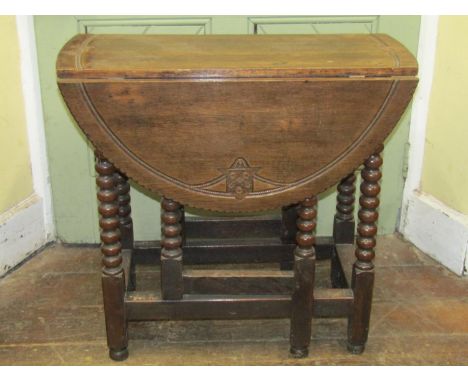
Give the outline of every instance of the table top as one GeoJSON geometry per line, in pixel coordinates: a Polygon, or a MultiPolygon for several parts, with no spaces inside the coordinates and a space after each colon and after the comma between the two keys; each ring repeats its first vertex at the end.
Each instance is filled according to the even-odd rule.
{"type": "Polygon", "coordinates": [[[255,211],[272,209],[291,204],[326,190],[358,167],[385,139],[396,125],[409,102],[417,83],[417,61],[401,44],[386,35],[189,36],[78,35],[65,45],[57,59],[57,80],[63,96],[74,117],[95,148],[111,161],[118,169],[146,189],[189,206],[219,211],[255,211]]]}
{"type": "Polygon", "coordinates": [[[382,34],[318,35],[211,35],[207,36],[167,35],[87,35],[78,35],[67,43],[61,52],[57,64],[57,72],[59,79],[152,78],[214,78],[293,77],[398,76],[415,75],[417,71],[416,59],[399,42],[387,35],[382,34]]]}

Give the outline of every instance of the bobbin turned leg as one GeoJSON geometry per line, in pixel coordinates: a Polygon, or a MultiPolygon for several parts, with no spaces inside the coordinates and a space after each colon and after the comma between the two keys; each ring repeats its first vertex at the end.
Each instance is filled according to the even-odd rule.
{"type": "Polygon", "coordinates": [[[122,265],[120,234],[119,225],[119,213],[118,194],[115,185],[115,167],[97,152],[95,168],[98,174],[96,181],[99,188],[97,195],[99,202],[98,210],[100,215],[101,241],[101,251],[103,255],[102,282],[103,298],[107,336],[110,358],[117,361],[125,360],[128,356],[127,343],[127,326],[124,303],[125,283],[125,277],[122,265]]]}
{"type": "MultiPolygon", "coordinates": [[[[119,227],[121,234],[121,240],[122,248],[125,249],[133,250],[134,244],[133,224],[131,216],[131,208],[130,185],[127,177],[122,173],[116,170],[115,175],[115,187],[118,195],[119,215],[119,227]]],[[[132,256],[130,258],[130,267],[128,277],[129,277],[127,290],[135,290],[136,286],[136,274],[135,263],[132,256]]]]}
{"type": "MultiPolygon", "coordinates": [[[[355,228],[354,214],[355,190],[355,182],[356,178],[353,172],[342,179],[337,188],[338,193],[337,198],[336,213],[334,217],[333,232],[334,244],[352,244],[354,240],[355,228]]],[[[332,287],[337,288],[343,288],[348,286],[340,263],[336,252],[333,252],[331,259],[331,279],[332,287]]]]}
{"type": "Polygon", "coordinates": [[[379,181],[382,175],[380,169],[382,163],[382,159],[380,153],[383,149],[383,145],[380,145],[378,149],[364,163],[364,167],[361,173],[362,180],[360,189],[361,193],[360,199],[359,222],[357,231],[358,235],[356,239],[356,251],[355,249],[356,260],[353,266],[352,281],[351,287],[354,293],[354,302],[352,311],[349,317],[348,326],[348,350],[355,354],[359,354],[363,352],[368,335],[374,280],[374,266],[372,261],[375,256],[374,248],[376,244],[375,236],[377,232],[377,227],[379,198],[380,188],[379,181]]]}
{"type": "Polygon", "coordinates": [[[119,227],[121,232],[121,243],[123,249],[133,249],[134,240],[133,229],[133,225],[131,215],[131,208],[130,185],[126,176],[118,171],[115,171],[115,182],[116,190],[118,195],[119,215],[120,223],[119,227]]]}
{"type": "Polygon", "coordinates": [[[298,211],[297,228],[299,229],[296,237],[297,245],[294,252],[294,268],[295,287],[292,297],[291,325],[290,342],[291,348],[290,350],[293,357],[300,358],[308,355],[308,348],[310,343],[312,314],[313,310],[313,296],[315,265],[316,256],[314,247],[317,209],[317,197],[312,197],[304,200],[300,205],[298,211]]]}
{"type": "Polygon", "coordinates": [[[355,182],[356,178],[353,172],[346,177],[342,179],[337,188],[338,193],[337,198],[336,213],[334,219],[333,234],[334,242],[338,244],[352,244],[354,240],[355,223],[353,214],[354,210],[355,195],[355,182]]]}
{"type": "Polygon", "coordinates": [[[182,299],[183,293],[183,277],[182,272],[183,268],[182,259],[182,240],[181,233],[182,229],[181,220],[183,215],[180,204],[170,199],[163,198],[161,202],[161,229],[162,233],[161,242],[161,290],[163,299],[175,300],[182,299]]]}

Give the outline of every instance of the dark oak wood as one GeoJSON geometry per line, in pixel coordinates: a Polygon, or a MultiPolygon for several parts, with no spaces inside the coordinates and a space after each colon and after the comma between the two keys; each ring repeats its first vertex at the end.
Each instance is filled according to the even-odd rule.
{"type": "Polygon", "coordinates": [[[121,232],[121,240],[122,248],[127,249],[132,249],[134,240],[133,229],[133,224],[131,216],[131,208],[130,185],[126,176],[118,171],[115,171],[115,182],[116,190],[118,194],[119,213],[119,217],[120,223],[119,228],[121,232]]]}
{"type": "MultiPolygon", "coordinates": [[[[286,244],[296,243],[296,237],[298,229],[296,223],[298,216],[298,210],[301,204],[295,204],[291,205],[282,207],[281,224],[281,241],[286,244]]],[[[281,261],[280,264],[280,270],[292,270],[294,265],[294,257],[287,253],[281,261]]]]}
{"type": "Polygon", "coordinates": [[[161,204],[161,228],[162,232],[161,245],[161,291],[163,299],[169,299],[174,300],[181,299],[183,294],[183,283],[182,272],[183,268],[182,259],[182,239],[181,235],[182,227],[181,225],[182,213],[180,204],[167,198],[163,198],[161,204]]]}
{"type": "Polygon", "coordinates": [[[333,77],[345,75],[364,76],[414,76],[417,72],[417,64],[413,55],[401,44],[389,36],[384,34],[354,35],[231,35],[178,36],[158,35],[94,35],[87,34],[76,36],[67,43],[60,54],[57,64],[57,73],[60,78],[70,80],[106,80],[118,78],[127,79],[190,79],[283,77],[333,77]]]}
{"type": "Polygon", "coordinates": [[[250,295],[246,296],[226,295],[200,295],[190,294],[184,295],[182,300],[172,300],[162,299],[157,293],[151,292],[129,292],[126,297],[126,303],[128,318],[130,320],[161,320],[170,319],[174,320],[213,319],[274,318],[289,318],[291,295],[262,295],[256,296],[250,295]]]}
{"type": "Polygon", "coordinates": [[[126,285],[121,253],[122,247],[120,242],[118,193],[115,187],[115,167],[99,153],[96,153],[96,164],[95,168],[98,174],[96,181],[98,188],[97,196],[99,203],[98,209],[100,216],[99,223],[101,230],[100,236],[101,240],[102,264],[102,282],[103,298],[106,322],[107,340],[110,357],[118,362],[128,357],[128,351],[127,324],[125,315],[124,296],[126,285]]]}
{"type": "Polygon", "coordinates": [[[186,231],[186,221],[185,210],[184,206],[180,206],[181,220],[180,218],[181,231],[180,236],[181,234],[182,241],[181,245],[184,246],[186,243],[187,232],[186,231]]]}
{"type": "Polygon", "coordinates": [[[311,331],[311,323],[314,299],[313,293],[314,289],[315,265],[316,260],[314,247],[317,210],[317,197],[312,197],[304,200],[299,207],[297,223],[298,232],[296,238],[297,244],[294,254],[294,268],[295,288],[292,295],[291,328],[290,340],[291,346],[291,354],[295,357],[304,357],[308,355],[308,347],[310,343],[311,331]]]}
{"type": "MultiPolygon", "coordinates": [[[[187,217],[185,222],[186,238],[207,239],[221,239],[244,238],[264,238],[279,237],[281,230],[281,219],[279,215],[263,215],[259,216],[225,217],[218,216],[210,217],[187,217]]],[[[294,243],[294,239],[289,243],[294,243]]]]}
{"type": "MultiPolygon", "coordinates": [[[[346,271],[346,265],[340,256],[340,252],[339,247],[345,247],[349,246],[354,248],[352,244],[337,244],[333,251],[331,259],[331,270],[330,275],[331,283],[333,288],[350,288],[350,282],[351,278],[347,278],[346,271]]],[[[350,264],[348,269],[352,269],[352,264],[350,264]]]]}
{"type": "Polygon", "coordinates": [[[373,268],[381,158],[381,144],[396,125],[409,102],[417,84],[417,62],[410,52],[391,37],[379,34],[361,35],[178,36],[144,35],[77,35],[64,46],[57,60],[57,83],[70,111],[99,154],[96,163],[103,261],[103,291],[108,343],[112,359],[121,360],[127,356],[127,320],[192,319],[291,318],[290,350],[294,357],[306,357],[310,341],[312,317],[348,317],[348,348],[353,353],[363,352],[368,333],[374,277],[373,268]],[[161,242],[134,243],[128,178],[161,198],[161,242]],[[315,238],[317,194],[339,183],[332,238],[315,238]],[[283,271],[261,272],[252,269],[243,271],[199,270],[183,272],[183,264],[277,262],[283,271]],[[161,265],[161,293],[136,291],[135,267],[138,262],[161,265]],[[347,257],[354,247],[354,171],[363,163],[358,231],[352,276],[348,276],[347,257]],[[186,218],[184,206],[243,215],[251,212],[281,210],[281,216],[186,218]],[[322,259],[331,259],[331,282],[334,289],[314,290],[315,262],[322,259]]]}
{"type": "Polygon", "coordinates": [[[57,61],[59,87],[73,115],[97,149],[103,151],[118,168],[148,190],[176,200],[185,205],[219,211],[258,211],[278,208],[301,201],[309,195],[317,195],[357,168],[389,134],[403,113],[416,86],[416,61],[399,43],[387,36],[270,36],[265,39],[252,36],[218,38],[179,36],[121,36],[98,35],[77,37],[64,47],[57,61]],[[209,54],[187,52],[198,45],[209,47],[209,54]],[[192,76],[203,62],[204,76],[192,76]],[[162,63],[173,60],[171,68],[162,63]],[[265,56],[259,59],[258,46],[265,56]],[[230,61],[238,53],[242,59],[230,61]],[[175,69],[183,63],[187,68],[175,69]],[[330,104],[339,107],[339,114],[330,104]],[[232,77],[218,77],[231,73],[232,77]],[[165,43],[173,44],[169,50],[165,43]],[[215,79],[209,76],[215,71],[215,79]]]}
{"type": "MultiPolygon", "coordinates": [[[[355,196],[355,182],[356,178],[353,172],[341,180],[337,188],[337,198],[336,213],[334,217],[333,228],[333,236],[335,244],[350,244],[354,242],[355,232],[354,210],[355,196]]],[[[343,276],[343,270],[340,261],[335,252],[334,251],[331,262],[331,279],[333,287],[341,288],[349,286],[343,276]]]]}
{"type": "Polygon", "coordinates": [[[125,291],[130,291],[135,290],[136,285],[136,281],[134,276],[132,276],[132,262],[133,264],[132,257],[132,251],[127,249],[123,249],[121,253],[122,259],[122,268],[124,272],[125,287],[125,291]]]}
{"type": "Polygon", "coordinates": [[[352,275],[352,271],[355,260],[356,260],[354,252],[355,252],[355,248],[354,244],[337,244],[335,250],[336,257],[340,265],[342,271],[341,275],[343,287],[348,289],[351,285],[352,275]]]}
{"type": "MultiPolygon", "coordinates": [[[[266,238],[264,239],[238,240],[222,240],[196,239],[189,240],[183,248],[183,261],[187,264],[232,264],[255,263],[267,263],[280,262],[284,257],[291,256],[296,245],[292,244],[286,245],[280,242],[279,238],[266,238]]],[[[152,264],[159,264],[160,247],[158,242],[145,242],[138,244],[134,251],[139,263],[152,264]]]]}
{"type": "Polygon", "coordinates": [[[264,294],[290,294],[294,288],[294,275],[290,271],[236,270],[224,271],[226,270],[192,270],[190,271],[185,271],[183,276],[185,293],[205,294],[253,294],[257,295],[264,294]]]}
{"type": "MultiPolygon", "coordinates": [[[[235,240],[225,240],[194,239],[188,240],[183,249],[183,262],[190,265],[197,264],[236,264],[259,263],[278,263],[287,265],[284,270],[292,270],[293,256],[295,244],[285,244],[281,242],[279,238],[263,238],[259,239],[235,240]]],[[[138,264],[151,264],[156,265],[160,264],[160,257],[161,247],[159,241],[152,241],[148,242],[136,242],[133,256],[138,264]]],[[[318,260],[326,260],[332,257],[334,245],[332,237],[318,237],[316,240],[316,256],[318,260]]]]}
{"type": "MultiPolygon", "coordinates": [[[[224,295],[190,294],[184,295],[182,300],[164,300],[156,292],[128,292],[125,298],[128,320],[133,321],[158,320],[183,320],[206,319],[219,319],[290,318],[292,306],[290,294],[274,295],[224,295]]],[[[353,300],[352,290],[329,289],[327,290],[318,290],[314,299],[313,316],[320,318],[332,318],[347,317],[352,308],[353,300]]]]}
{"type": "Polygon", "coordinates": [[[376,244],[377,225],[380,187],[379,182],[382,175],[380,169],[382,163],[382,159],[380,153],[383,149],[383,145],[380,145],[375,152],[364,163],[364,167],[361,173],[362,181],[360,189],[361,190],[360,203],[358,231],[358,235],[356,239],[356,248],[355,252],[356,260],[353,267],[351,286],[354,292],[355,299],[352,313],[349,318],[348,327],[348,348],[351,353],[362,353],[368,336],[372,299],[374,279],[374,266],[372,262],[375,256],[374,248],[376,244]]]}
{"type": "Polygon", "coordinates": [[[314,289],[314,298],[312,310],[313,310],[313,317],[322,318],[335,318],[348,317],[353,307],[354,297],[352,290],[348,289],[314,289]]]}
{"type": "Polygon", "coordinates": [[[300,207],[300,204],[295,204],[291,205],[282,207],[281,226],[281,239],[283,243],[296,243],[296,237],[298,230],[297,225],[298,211],[300,207]]]}
{"type": "Polygon", "coordinates": [[[336,213],[334,218],[333,235],[335,243],[340,244],[353,243],[355,231],[354,213],[355,191],[355,182],[356,178],[353,172],[341,180],[337,188],[337,200],[336,213]]]}

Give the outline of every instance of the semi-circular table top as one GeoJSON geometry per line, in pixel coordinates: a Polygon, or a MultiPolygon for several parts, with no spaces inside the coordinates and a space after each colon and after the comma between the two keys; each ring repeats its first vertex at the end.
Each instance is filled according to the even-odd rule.
{"type": "Polygon", "coordinates": [[[95,147],[121,171],[147,189],[190,206],[219,211],[259,211],[291,204],[326,190],[355,169],[381,144],[396,125],[409,102],[417,84],[417,63],[411,52],[387,35],[366,35],[189,36],[77,35],[64,46],[57,59],[57,77],[60,90],[74,118],[95,147]]]}

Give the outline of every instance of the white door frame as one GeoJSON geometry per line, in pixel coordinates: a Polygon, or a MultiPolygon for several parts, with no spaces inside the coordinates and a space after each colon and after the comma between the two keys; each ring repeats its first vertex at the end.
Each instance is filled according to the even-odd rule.
{"type": "Polygon", "coordinates": [[[33,193],[25,199],[10,209],[0,214],[0,277],[18,265],[49,242],[55,240],[55,233],[47,157],[39,79],[34,28],[34,21],[32,16],[16,16],[16,22],[20,56],[20,72],[29,150],[29,156],[32,175],[33,193]]]}
{"type": "Polygon", "coordinates": [[[43,114],[41,97],[34,25],[34,20],[33,16],[16,16],[16,21],[20,52],[20,57],[22,88],[24,100],[25,112],[31,164],[34,193],[42,199],[43,209],[43,215],[47,242],[55,238],[55,230],[53,218],[53,213],[47,156],[43,114]]]}
{"type": "MultiPolygon", "coordinates": [[[[419,65],[419,83],[413,99],[411,114],[411,118],[409,136],[409,150],[408,171],[403,194],[403,206],[402,211],[406,211],[408,200],[411,195],[420,188],[421,177],[422,173],[426,131],[428,111],[434,71],[439,16],[422,16],[421,20],[419,40],[417,60],[419,65]]],[[[402,213],[400,224],[400,229],[404,224],[405,214],[402,213]]]]}
{"type": "Polygon", "coordinates": [[[434,71],[437,42],[439,16],[422,16],[421,23],[418,56],[420,81],[413,100],[412,113],[409,137],[409,154],[408,173],[403,194],[402,209],[399,230],[403,235],[420,249],[460,276],[467,274],[468,262],[468,217],[452,209],[434,197],[421,191],[421,179],[423,167],[427,122],[434,71]]]}

